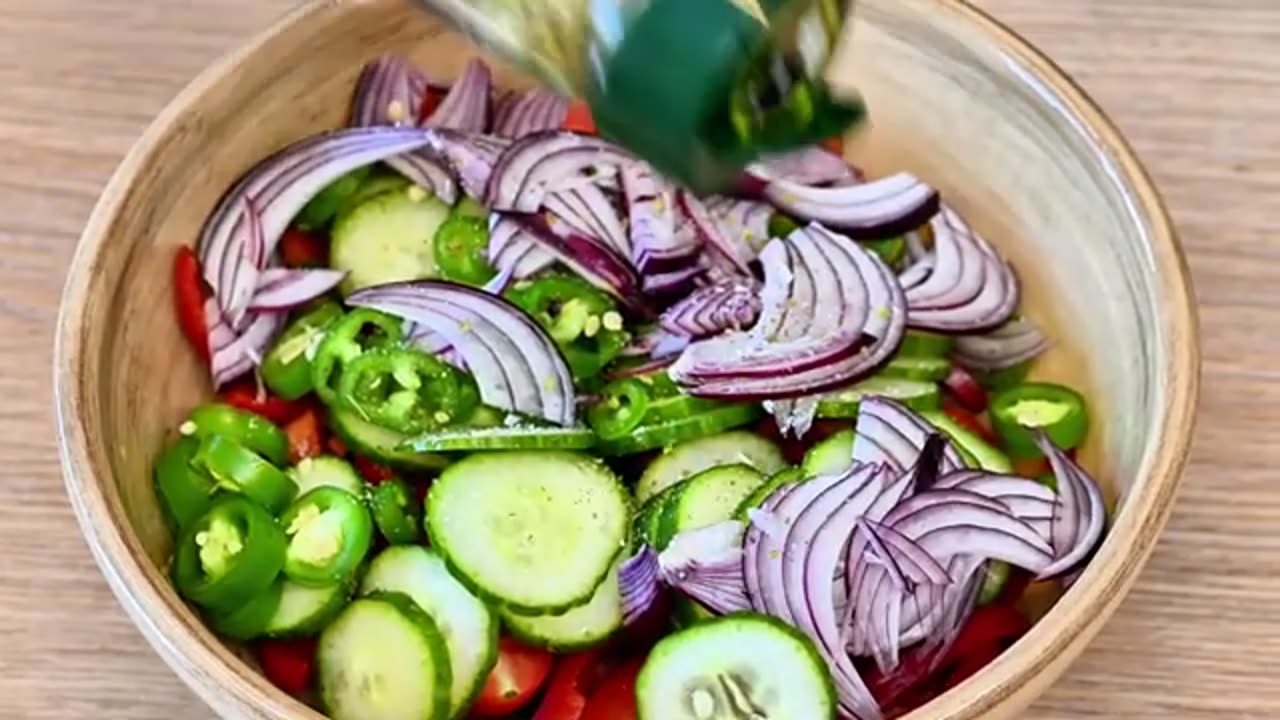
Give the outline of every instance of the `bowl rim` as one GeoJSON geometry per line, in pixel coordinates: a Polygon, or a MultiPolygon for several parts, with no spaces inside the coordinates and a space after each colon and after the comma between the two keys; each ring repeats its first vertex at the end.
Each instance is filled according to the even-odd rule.
{"type": "MultiPolygon", "coordinates": [[[[1115,515],[1104,542],[1082,576],[1052,611],[1012,648],[967,681],[906,716],[907,720],[975,718],[999,705],[1042,673],[1065,667],[1069,649],[1084,643],[1096,633],[1135,581],[1170,514],[1190,450],[1200,383],[1199,323],[1189,268],[1165,203],[1135,152],[1106,114],[1064,70],[1010,28],[966,0],[922,0],[951,22],[969,26],[1041,85],[1042,94],[1060,114],[1072,118],[1135,201],[1134,215],[1146,224],[1157,272],[1157,293],[1177,341],[1165,347],[1169,389],[1152,451],[1147,455],[1126,503],[1115,515]]],[[[120,500],[107,476],[96,473],[89,435],[80,419],[87,389],[80,381],[86,358],[95,348],[85,348],[82,308],[88,303],[91,281],[138,172],[154,161],[183,118],[211,86],[253,61],[259,49],[332,4],[359,0],[308,0],[207,66],[165,106],[123,158],[103,190],[80,237],[64,284],[55,337],[53,376],[60,459],[67,493],[83,535],[113,594],[153,648],[186,685],[214,709],[247,717],[322,718],[319,714],[275,688],[258,673],[244,673],[232,653],[202,626],[196,627],[175,607],[176,596],[159,570],[149,562],[134,533],[128,532],[120,500]],[[175,628],[194,632],[193,638],[170,635],[175,628]]]]}

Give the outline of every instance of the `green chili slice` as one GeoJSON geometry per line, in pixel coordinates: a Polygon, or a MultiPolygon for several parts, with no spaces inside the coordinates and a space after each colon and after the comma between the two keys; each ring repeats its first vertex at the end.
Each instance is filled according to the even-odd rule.
{"type": "Polygon", "coordinates": [[[193,466],[192,462],[201,444],[196,438],[182,437],[170,444],[157,456],[153,471],[153,479],[162,508],[176,530],[180,531],[203,515],[213,503],[213,497],[218,489],[217,484],[205,473],[193,466]]]}
{"type": "Polygon", "coordinates": [[[324,586],[350,579],[370,549],[373,530],[369,512],[357,498],[345,490],[323,485],[310,491],[294,502],[279,520],[288,540],[283,573],[293,581],[310,586],[324,586]]]}
{"type": "Polygon", "coordinates": [[[393,545],[416,543],[421,536],[422,510],[421,506],[409,485],[402,478],[396,477],[383,482],[374,488],[370,498],[370,502],[374,523],[387,542],[393,545]]]}
{"type": "Polygon", "coordinates": [[[989,410],[993,426],[1007,453],[1013,458],[1036,458],[1044,456],[1035,443],[1033,430],[1043,430],[1055,445],[1065,450],[1075,449],[1084,441],[1089,425],[1089,416],[1084,398],[1073,389],[1057,384],[1041,382],[1029,382],[1002,390],[992,396],[989,410]]]}
{"type": "Polygon", "coordinates": [[[192,461],[194,465],[208,473],[220,488],[243,495],[272,513],[278,513],[286,507],[296,494],[297,486],[287,474],[256,453],[228,437],[212,435],[203,439],[192,461]]]}
{"type": "Polygon", "coordinates": [[[178,591],[191,602],[216,612],[231,612],[268,590],[282,569],[285,561],[286,536],[266,511],[244,497],[230,496],[216,502],[207,512],[185,530],[177,541],[172,571],[178,591]]]}
{"type": "Polygon", "coordinates": [[[313,360],[328,327],[343,315],[343,310],[338,303],[326,300],[295,318],[268,350],[263,359],[260,372],[264,383],[271,392],[286,400],[297,400],[313,390],[312,371],[313,360]]]}

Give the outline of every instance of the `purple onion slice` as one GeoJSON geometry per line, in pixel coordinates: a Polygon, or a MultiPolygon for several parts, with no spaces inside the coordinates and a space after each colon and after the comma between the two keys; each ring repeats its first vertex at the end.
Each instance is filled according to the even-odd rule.
{"type": "Polygon", "coordinates": [[[766,199],[776,207],[792,216],[808,222],[816,222],[857,240],[870,240],[897,237],[924,224],[940,210],[938,192],[909,173],[900,173],[885,178],[860,184],[826,188],[812,187],[784,180],[775,180],[769,183],[764,192],[766,199]]]}
{"type": "Polygon", "coordinates": [[[983,239],[979,236],[952,210],[945,207],[931,223],[934,240],[933,257],[927,274],[916,273],[902,281],[908,307],[908,322],[912,327],[947,332],[973,332],[998,326],[1010,318],[1017,307],[1020,295],[1018,281],[1011,266],[983,239]]]}
{"type": "Polygon", "coordinates": [[[492,129],[493,134],[509,138],[518,138],[532,133],[555,130],[562,126],[569,111],[570,101],[562,96],[544,89],[531,89],[529,90],[515,90],[505,93],[495,105],[492,129]]]}
{"type": "Polygon", "coordinates": [[[351,127],[364,127],[382,125],[405,126],[417,126],[419,110],[429,87],[427,79],[423,73],[406,58],[393,55],[384,55],[366,64],[357,80],[350,123],[351,127]]]}
{"type": "Polygon", "coordinates": [[[472,59],[467,64],[437,108],[422,124],[427,127],[444,128],[475,133],[483,132],[488,126],[490,97],[492,90],[492,73],[482,60],[472,59]]]}
{"type": "Polygon", "coordinates": [[[288,310],[308,302],[333,289],[346,277],[346,271],[327,269],[268,268],[262,272],[249,309],[257,311],[271,311],[288,310]]]}
{"type": "Polygon", "coordinates": [[[1015,317],[994,329],[982,334],[956,336],[951,356],[957,364],[972,370],[991,371],[1009,368],[1034,359],[1048,349],[1050,344],[1046,335],[1032,322],[1024,318],[1015,317]]]}

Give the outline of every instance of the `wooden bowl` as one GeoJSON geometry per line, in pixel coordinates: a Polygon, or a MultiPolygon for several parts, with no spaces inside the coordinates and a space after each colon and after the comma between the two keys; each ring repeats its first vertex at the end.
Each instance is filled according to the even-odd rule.
{"type": "MultiPolygon", "coordinates": [[[[1191,437],[1199,370],[1197,323],[1188,275],[1171,223],[1146,173],[1111,123],[1059,69],[1008,30],[966,4],[939,0],[860,0],[854,39],[838,62],[838,82],[852,82],[867,95],[874,126],[850,152],[876,174],[906,168],[939,186],[947,200],[1012,257],[1023,278],[1030,312],[1059,339],[1046,371],[1087,384],[1098,423],[1085,462],[1116,493],[1118,506],[1107,539],[1078,582],[1026,637],[981,673],[914,714],[910,718],[1009,717],[1025,706],[1060,674],[1111,614],[1141,569],[1170,511],[1191,437]]],[[[209,392],[207,380],[181,339],[171,307],[170,262],[177,244],[191,244],[219,196],[252,164],[294,139],[343,123],[355,77],[363,62],[385,51],[408,53],[444,81],[455,74],[474,49],[427,16],[396,0],[316,1],[298,10],[203,73],[161,114],[118,168],[88,224],[70,272],[58,328],[55,374],[63,465],[69,494],[89,545],[119,600],[156,650],[183,680],[224,717],[292,720],[321,717],[271,686],[235,649],[220,642],[173,592],[164,569],[171,544],[151,490],[150,461],[190,406],[209,392]]],[[[520,82],[516,74],[500,69],[503,82],[520,82]]]]}

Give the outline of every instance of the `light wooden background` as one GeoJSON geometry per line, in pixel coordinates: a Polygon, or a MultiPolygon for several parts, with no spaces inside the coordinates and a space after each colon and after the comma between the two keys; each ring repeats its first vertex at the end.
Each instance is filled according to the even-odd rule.
{"type": "MultiPolygon", "coordinates": [[[[978,0],[989,10],[1044,48],[1081,81],[1127,132],[1167,195],[1189,251],[1202,306],[1206,378],[1199,432],[1188,482],[1167,535],[1134,593],[1071,673],[1026,716],[1034,720],[1090,718],[1280,718],[1280,450],[1271,450],[1280,434],[1280,181],[1280,0],[978,0]]],[[[115,604],[80,538],[63,493],[51,420],[49,356],[62,275],[95,195],[135,136],[184,82],[218,54],[277,16],[291,0],[0,0],[0,718],[7,720],[102,718],[109,720],[201,720],[211,714],[163,667],[115,604]]]]}

